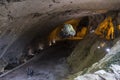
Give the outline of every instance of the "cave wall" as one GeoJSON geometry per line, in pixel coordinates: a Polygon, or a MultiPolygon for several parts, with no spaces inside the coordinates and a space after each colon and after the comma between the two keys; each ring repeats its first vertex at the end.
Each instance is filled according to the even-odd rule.
{"type": "Polygon", "coordinates": [[[19,57],[21,53],[21,52],[25,46],[27,44],[35,37],[39,35],[41,37],[45,36],[46,35],[57,25],[71,18],[77,18],[81,16],[89,15],[106,12],[108,10],[116,10],[120,8],[119,4],[120,2],[119,0],[105,0],[107,1],[101,0],[78,0],[1,0],[0,3],[0,58],[3,58],[9,61],[9,58],[19,57]]]}
{"type": "MultiPolygon", "coordinates": [[[[80,40],[80,41],[73,51],[71,55],[69,56],[67,60],[73,71],[74,72],[81,71],[88,68],[89,67],[94,63],[98,61],[104,57],[107,53],[106,49],[109,48],[111,48],[114,44],[115,41],[119,39],[116,38],[120,37],[120,29],[119,31],[118,26],[120,23],[120,11],[110,11],[104,14],[97,15],[91,16],[94,18],[89,18],[89,23],[90,21],[89,26],[90,24],[91,28],[94,28],[90,31],[88,31],[88,33],[83,40],[80,40]],[[109,40],[105,39],[106,35],[105,37],[105,33],[101,36],[99,36],[95,34],[92,32],[91,31],[96,29],[96,28],[101,22],[102,21],[103,21],[105,17],[108,17],[106,16],[110,16],[112,17],[112,21],[114,26],[115,31],[114,29],[114,39],[109,40]],[[101,44],[103,44],[102,48],[101,46],[100,48],[101,44]]],[[[91,17],[90,15],[89,17],[91,17]]]]}

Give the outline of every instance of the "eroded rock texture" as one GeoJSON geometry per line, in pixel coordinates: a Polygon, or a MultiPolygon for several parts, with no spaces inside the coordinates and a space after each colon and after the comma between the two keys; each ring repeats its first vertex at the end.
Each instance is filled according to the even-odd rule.
{"type": "Polygon", "coordinates": [[[120,1],[118,0],[110,0],[112,1],[106,0],[107,1],[103,0],[80,0],[45,0],[1,0],[0,3],[0,58],[5,60],[9,63],[12,58],[18,59],[22,54],[22,51],[27,44],[33,39],[38,36],[43,38],[45,36],[57,25],[71,18],[76,18],[81,16],[90,15],[98,13],[102,13],[107,11],[108,10],[118,10],[120,7],[119,5],[120,1]]]}

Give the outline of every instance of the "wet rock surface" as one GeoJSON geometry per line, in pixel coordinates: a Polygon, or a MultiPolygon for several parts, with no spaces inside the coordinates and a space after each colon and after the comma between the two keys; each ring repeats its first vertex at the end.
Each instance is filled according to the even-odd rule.
{"type": "Polygon", "coordinates": [[[93,64],[98,61],[105,56],[107,52],[105,51],[105,47],[109,46],[107,45],[108,44],[103,41],[99,39],[99,37],[92,33],[90,34],[85,37],[85,39],[81,40],[78,44],[77,46],[76,44],[76,46],[72,53],[67,59],[67,60],[73,71],[74,72],[76,72],[84,70],[84,69],[89,67],[93,64]],[[103,43],[105,43],[104,47],[100,48],[100,49],[96,47],[101,46],[99,45],[103,43]]]}
{"type": "Polygon", "coordinates": [[[114,45],[113,45],[108,53],[101,59],[97,62],[93,64],[93,65],[89,67],[84,69],[85,70],[82,70],[77,73],[73,74],[66,79],[67,80],[75,80],[73,79],[78,80],[91,80],[89,79],[94,80],[120,80],[120,76],[119,78],[120,74],[119,72],[120,70],[120,59],[119,61],[120,57],[120,38],[118,38],[113,41],[114,45]]]}

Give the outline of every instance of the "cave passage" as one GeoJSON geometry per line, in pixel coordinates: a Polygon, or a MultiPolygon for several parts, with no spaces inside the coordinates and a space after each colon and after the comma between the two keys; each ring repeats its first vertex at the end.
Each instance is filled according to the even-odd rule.
{"type": "MultiPolygon", "coordinates": [[[[32,79],[36,79],[38,78],[46,80],[58,80],[58,78],[62,79],[63,78],[67,75],[73,73],[84,70],[84,69],[89,67],[93,64],[101,59],[107,54],[108,54],[110,50],[114,43],[112,38],[111,37],[111,31],[108,31],[111,29],[111,25],[109,28],[102,29],[104,28],[99,27],[99,24],[106,22],[109,24],[108,22],[111,22],[108,20],[112,18],[110,16],[110,18],[103,16],[100,19],[100,14],[98,15],[96,15],[98,21],[95,21],[96,17],[95,16],[93,20],[93,16],[91,19],[91,16],[87,16],[69,20],[61,24],[60,25],[61,28],[59,28],[59,25],[52,30],[49,35],[46,36],[42,38],[38,36],[33,39],[25,46],[23,51],[19,58],[20,59],[15,58],[11,58],[7,66],[5,66],[3,74],[9,71],[11,71],[11,74],[5,76],[4,79],[12,78],[10,79],[14,80],[20,76],[21,76],[21,79],[27,79],[29,78],[25,76],[34,76],[30,78],[32,79]],[[76,31],[76,35],[71,37],[72,36],[67,36],[66,38],[60,37],[60,35],[58,33],[63,26],[65,24],[71,24],[75,30],[76,31]],[[20,65],[24,64],[23,66],[12,72],[13,69],[20,66],[20,65]],[[33,73],[29,73],[29,69],[32,70],[33,73]],[[53,42],[52,43],[50,46],[49,42],[53,42]],[[108,40],[106,37],[106,36],[110,38],[108,40]],[[11,78],[11,76],[14,76],[14,77],[11,78]],[[77,26],[77,28],[75,27],[73,26],[77,26]],[[58,30],[58,32],[55,31],[58,30]],[[103,30],[103,32],[100,31],[103,30]],[[13,75],[15,75],[16,72],[16,76],[13,75]]],[[[114,37],[118,37],[118,35],[114,37]]]]}

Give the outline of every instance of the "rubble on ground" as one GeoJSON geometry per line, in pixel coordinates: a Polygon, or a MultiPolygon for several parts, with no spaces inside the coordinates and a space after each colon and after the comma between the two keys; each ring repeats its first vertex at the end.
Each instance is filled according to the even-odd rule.
{"type": "Polygon", "coordinates": [[[107,71],[103,70],[99,70],[95,72],[92,74],[87,74],[80,76],[79,76],[73,79],[76,80],[120,80],[120,65],[113,64],[108,68],[111,70],[107,71]]]}

